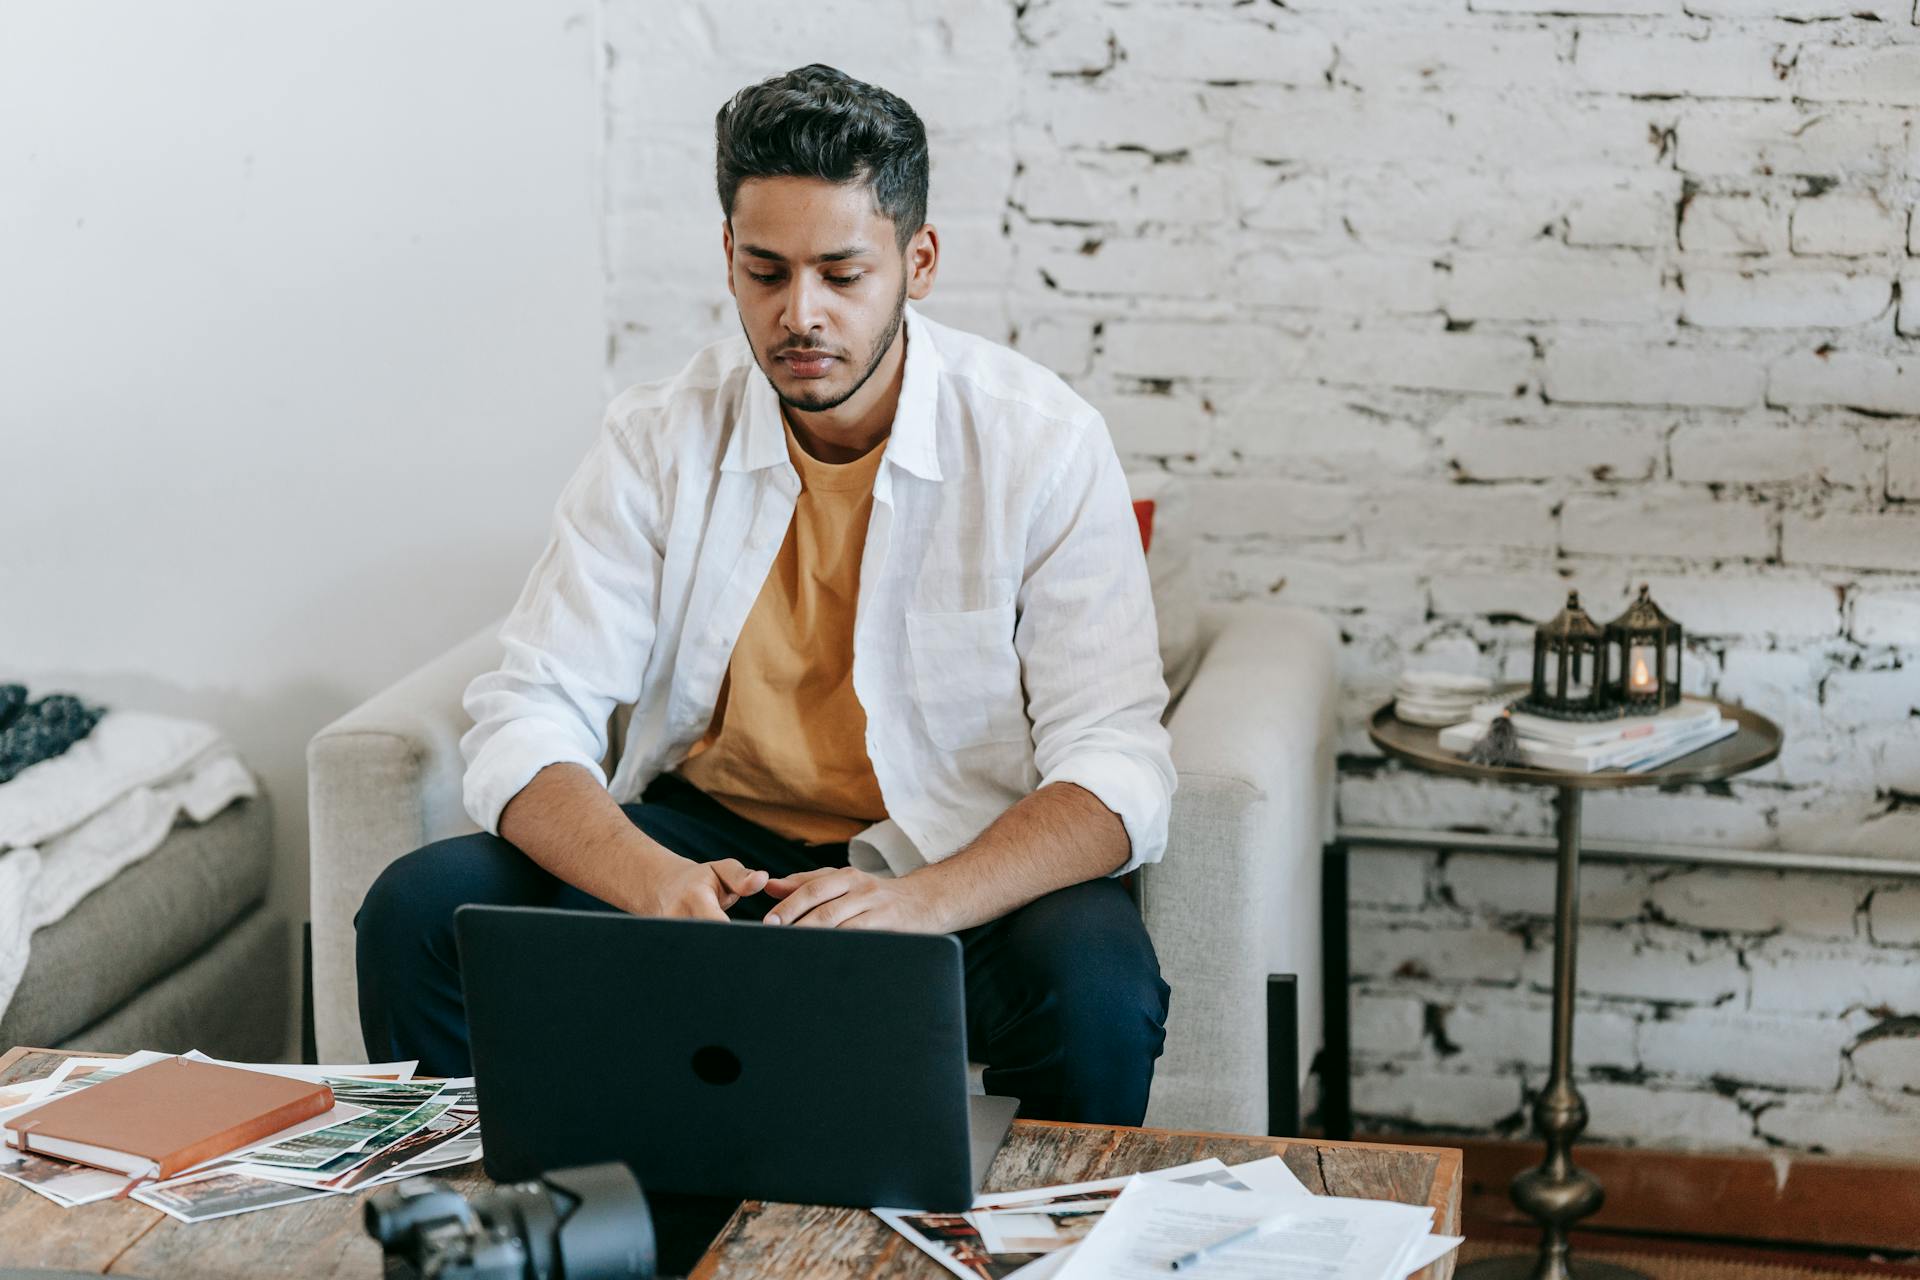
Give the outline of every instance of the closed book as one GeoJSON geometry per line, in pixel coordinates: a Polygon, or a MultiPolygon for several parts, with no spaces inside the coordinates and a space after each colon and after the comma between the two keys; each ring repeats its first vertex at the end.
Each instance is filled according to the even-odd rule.
{"type": "MultiPolygon", "coordinates": [[[[1650,767],[1685,754],[1737,731],[1738,721],[1716,719],[1680,730],[1595,745],[1571,746],[1543,742],[1521,734],[1515,737],[1524,762],[1534,767],[1572,773],[1590,773],[1611,769],[1633,770],[1650,767]]],[[[1487,731],[1484,724],[1466,723],[1443,730],[1438,739],[1443,749],[1465,756],[1487,731]]]]}
{"type": "Polygon", "coordinates": [[[204,1162],[256,1144],[277,1132],[332,1109],[334,1096],[325,1084],[175,1057],[154,1063],[59,1097],[5,1121],[7,1146],[129,1174],[163,1179],[204,1162]]]}
{"type": "Polygon", "coordinates": [[[1731,719],[1723,719],[1708,728],[1652,750],[1650,754],[1619,766],[1629,772],[1645,772],[1732,735],[1739,730],[1739,721],[1731,719]]]}
{"type": "MultiPolygon", "coordinates": [[[[1553,745],[1579,747],[1599,745],[1626,739],[1693,730],[1709,726],[1720,717],[1714,703],[1683,699],[1674,706],[1652,714],[1623,716],[1599,721],[1568,721],[1517,711],[1511,715],[1516,733],[1553,745]]],[[[1482,703],[1474,709],[1473,720],[1484,723],[1491,720],[1505,707],[1504,702],[1482,703]]]]}
{"type": "MultiPolygon", "coordinates": [[[[1619,739],[1587,744],[1572,744],[1542,739],[1520,729],[1516,721],[1516,741],[1522,750],[1529,753],[1528,760],[1540,767],[1585,772],[1611,767],[1621,761],[1639,757],[1655,746],[1666,744],[1698,730],[1699,725],[1680,730],[1664,730],[1630,739],[1619,739]]],[[[1487,722],[1471,721],[1443,729],[1437,739],[1443,749],[1465,755],[1488,731],[1487,722]]]]}

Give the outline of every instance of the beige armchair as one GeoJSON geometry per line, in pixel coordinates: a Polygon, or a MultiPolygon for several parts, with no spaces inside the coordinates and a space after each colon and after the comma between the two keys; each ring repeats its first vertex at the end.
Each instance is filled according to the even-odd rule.
{"type": "MultiPolygon", "coordinates": [[[[1331,837],[1337,635],[1326,618],[1307,610],[1250,603],[1210,608],[1202,616],[1200,661],[1167,716],[1178,777],[1164,862],[1143,869],[1139,881],[1142,909],[1172,995],[1165,1054],[1156,1068],[1149,1125],[1258,1133],[1268,1131],[1267,976],[1297,974],[1300,1010],[1296,1085],[1303,1085],[1321,1036],[1319,887],[1322,845],[1331,837]]],[[[460,738],[470,723],[460,700],[468,681],[498,663],[497,626],[489,626],[323,729],[309,745],[313,1013],[320,1061],[364,1061],[357,1016],[353,916],[372,881],[394,859],[433,840],[477,830],[462,808],[460,738]]]]}

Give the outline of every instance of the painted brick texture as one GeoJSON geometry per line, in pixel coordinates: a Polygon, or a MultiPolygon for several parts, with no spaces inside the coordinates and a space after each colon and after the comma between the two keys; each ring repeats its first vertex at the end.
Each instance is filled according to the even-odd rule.
{"type": "MultiPolygon", "coordinates": [[[[1598,617],[1616,613],[1643,580],[1691,633],[1688,684],[1772,714],[1790,734],[1780,762],[1721,788],[1596,799],[1586,811],[1590,836],[1920,858],[1920,683],[1920,259],[1920,30],[1911,0],[1300,0],[1284,5],[1078,0],[825,0],[802,11],[762,0],[648,6],[607,0],[606,33],[610,384],[673,370],[696,344],[737,330],[721,272],[710,157],[713,110],[741,84],[815,58],[896,89],[928,120],[943,264],[928,314],[1012,343],[1058,371],[1105,411],[1128,464],[1190,476],[1208,593],[1305,605],[1335,614],[1344,633],[1341,818],[1352,823],[1549,833],[1545,798],[1404,774],[1376,759],[1359,725],[1407,663],[1523,675],[1535,618],[1577,587],[1598,617]]],[[[1868,875],[1829,878],[1665,867],[1589,868],[1577,1055],[1598,1141],[1910,1154],[1920,1137],[1920,887],[1868,875]]],[[[1354,880],[1356,1101],[1366,1123],[1518,1133],[1545,1066],[1549,876],[1512,859],[1359,853],[1354,880]]]]}

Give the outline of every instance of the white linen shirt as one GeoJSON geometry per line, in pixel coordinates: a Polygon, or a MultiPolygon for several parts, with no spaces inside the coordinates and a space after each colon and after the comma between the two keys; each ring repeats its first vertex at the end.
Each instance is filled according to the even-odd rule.
{"type": "MultiPolygon", "coordinates": [[[[1119,461],[1101,416],[1051,372],[1009,349],[932,322],[907,307],[903,385],[875,484],[857,596],[851,679],[867,719],[866,747],[889,816],[850,840],[849,863],[875,873],[901,875],[952,854],[1038,785],[1074,782],[1122,819],[1132,850],[1117,875],[1163,856],[1175,776],[1162,719],[1167,700],[1144,553],[1119,461]]],[[[597,441],[558,499],[550,538],[500,633],[504,661],[466,689],[464,805],[476,823],[495,835],[503,807],[547,764],[572,761],[594,772],[621,804],[633,802],[657,774],[679,765],[710,724],[734,644],[769,572],[793,515],[801,481],[787,454],[779,399],[741,336],[706,347],[677,376],[632,387],[612,402],[597,441]],[[610,783],[601,769],[611,711],[633,703],[622,754],[610,783]]]]}

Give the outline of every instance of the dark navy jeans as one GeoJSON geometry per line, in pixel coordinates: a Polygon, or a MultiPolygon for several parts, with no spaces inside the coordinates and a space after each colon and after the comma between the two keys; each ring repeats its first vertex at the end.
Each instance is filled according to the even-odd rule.
{"type": "MultiPolygon", "coordinates": [[[[962,931],[969,1056],[985,1064],[986,1092],[1019,1098],[1023,1117],[1127,1125],[1142,1123],[1155,1061],[1162,1049],[1169,993],[1135,904],[1120,882],[1104,878],[1064,888],[986,924],[962,931]]],[[[481,833],[439,841],[399,858],[378,877],[356,917],[359,1008],[366,1049],[374,1060],[418,1058],[422,1074],[460,1076],[471,1073],[453,920],[457,906],[473,903],[607,910],[616,909],[552,876],[501,837],[481,833]]],[[[663,773],[625,813],[647,834],[672,851],[704,862],[731,857],[777,877],[822,866],[846,865],[846,844],[806,846],[741,818],[679,776],[663,773]]],[[[774,903],[760,893],[738,903],[729,915],[757,921],[774,903]]]]}

